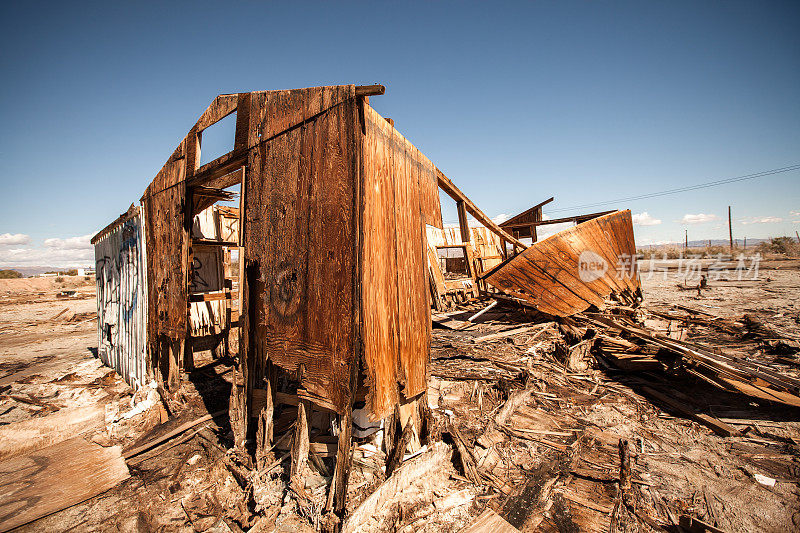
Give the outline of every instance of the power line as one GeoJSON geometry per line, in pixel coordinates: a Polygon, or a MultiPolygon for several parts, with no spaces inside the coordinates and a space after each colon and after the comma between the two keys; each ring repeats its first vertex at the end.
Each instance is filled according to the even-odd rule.
{"type": "Polygon", "coordinates": [[[605,206],[611,204],[631,201],[662,196],[722,185],[735,182],[749,180],[776,174],[800,170],[800,164],[793,165],[746,175],[723,179],[705,183],[641,195],[575,206],[548,210],[548,213],[551,213],[605,206]]]}

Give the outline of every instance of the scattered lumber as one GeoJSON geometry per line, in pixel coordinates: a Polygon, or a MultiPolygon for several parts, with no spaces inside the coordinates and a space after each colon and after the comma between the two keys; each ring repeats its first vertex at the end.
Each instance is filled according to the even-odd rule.
{"type": "Polygon", "coordinates": [[[685,403],[674,399],[648,386],[645,386],[641,389],[648,395],[676,410],[681,413],[690,417],[705,425],[721,436],[725,437],[736,436],[740,434],[738,430],[714,417],[697,411],[685,403]]]}
{"type": "Polygon", "coordinates": [[[21,526],[42,517],[79,503],[106,491],[130,476],[119,446],[103,448],[80,437],[76,437],[27,454],[0,462],[0,506],[4,511],[0,519],[0,532],[4,532],[21,526]]]}
{"type": "Polygon", "coordinates": [[[201,423],[224,416],[228,414],[228,410],[222,410],[211,414],[206,415],[195,420],[181,425],[173,430],[144,444],[128,450],[124,452],[123,457],[129,459],[146,451],[166,441],[179,435],[201,423]]]}
{"type": "Polygon", "coordinates": [[[483,336],[474,338],[474,342],[484,342],[491,341],[528,332],[549,326],[549,322],[544,324],[539,324],[532,326],[525,326],[483,336]]]}

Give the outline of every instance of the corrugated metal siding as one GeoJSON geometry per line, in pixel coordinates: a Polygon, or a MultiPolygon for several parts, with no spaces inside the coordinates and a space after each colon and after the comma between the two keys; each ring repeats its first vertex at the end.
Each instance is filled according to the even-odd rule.
{"type": "Polygon", "coordinates": [[[95,243],[98,322],[98,350],[101,361],[113,368],[135,389],[144,384],[147,378],[146,342],[147,338],[147,279],[144,219],[138,208],[133,216],[108,232],[95,243]]]}

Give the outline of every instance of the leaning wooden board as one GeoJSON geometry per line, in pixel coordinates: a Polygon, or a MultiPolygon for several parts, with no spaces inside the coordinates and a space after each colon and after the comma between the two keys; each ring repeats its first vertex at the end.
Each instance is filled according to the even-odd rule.
{"type": "Polygon", "coordinates": [[[585,310],[592,305],[601,307],[606,297],[613,293],[626,303],[632,303],[642,295],[636,267],[635,247],[630,210],[614,212],[582,223],[533,244],[521,253],[496,267],[482,277],[489,283],[508,294],[526,301],[544,313],[559,316],[568,316],[585,310]]]}
{"type": "Polygon", "coordinates": [[[130,476],[119,446],[104,448],[80,437],[76,437],[28,454],[0,462],[0,532],[5,532],[86,500],[111,488],[130,476]]]}

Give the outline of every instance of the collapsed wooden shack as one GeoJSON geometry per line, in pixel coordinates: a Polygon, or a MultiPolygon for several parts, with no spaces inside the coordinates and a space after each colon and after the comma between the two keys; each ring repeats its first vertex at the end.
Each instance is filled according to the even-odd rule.
{"type": "MultiPolygon", "coordinates": [[[[494,224],[430,161],[369,105],[369,96],[383,94],[384,87],[347,85],[282,91],[262,91],[218,96],[200,117],[147,188],[138,209],[146,259],[137,265],[138,280],[147,282],[142,301],[148,312],[138,322],[146,350],[128,354],[127,361],[174,392],[180,387],[182,373],[193,370],[194,352],[212,336],[212,344],[239,356],[231,397],[230,417],[237,444],[242,445],[248,436],[257,436],[259,450],[271,447],[276,406],[291,404],[315,427],[310,447],[322,456],[349,457],[354,407],[373,425],[389,418],[400,430],[412,423],[417,434],[422,427],[419,398],[426,389],[430,349],[431,272],[429,268],[426,227],[443,230],[439,193],[440,187],[457,202],[463,242],[473,240],[466,221],[468,212],[504,242],[526,246],[494,224]],[[235,134],[230,152],[200,166],[203,130],[235,113],[235,134]],[[234,187],[240,187],[239,210],[214,204],[231,200],[234,187]],[[201,317],[198,306],[220,301],[226,305],[201,317]],[[201,227],[209,215],[217,220],[210,233],[201,227]]],[[[343,508],[349,461],[338,459],[328,507],[343,508]]],[[[471,270],[468,276],[477,283],[478,270],[471,270]]]]}

